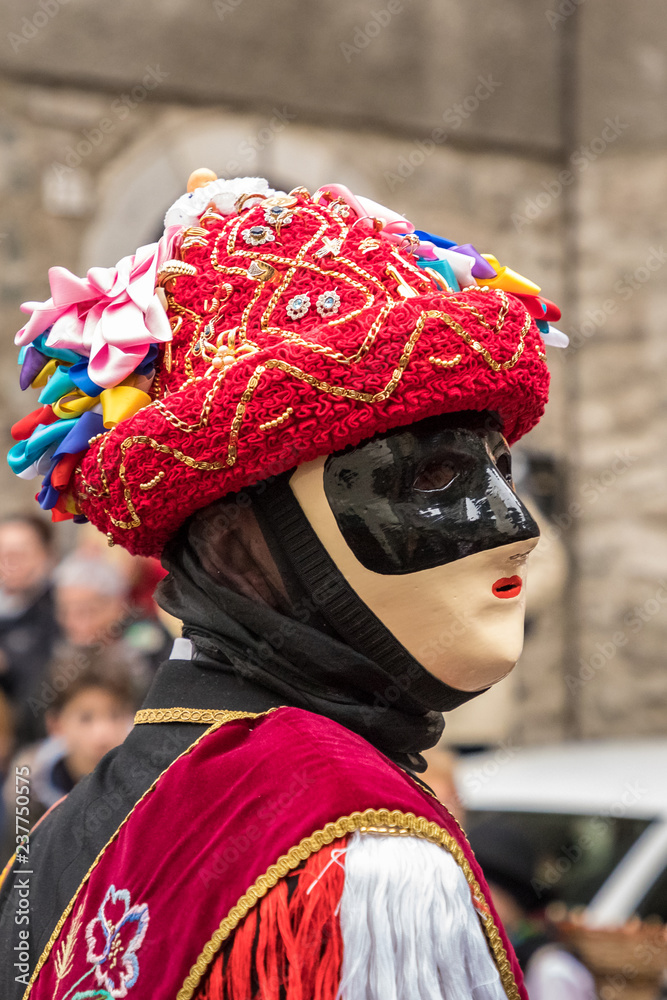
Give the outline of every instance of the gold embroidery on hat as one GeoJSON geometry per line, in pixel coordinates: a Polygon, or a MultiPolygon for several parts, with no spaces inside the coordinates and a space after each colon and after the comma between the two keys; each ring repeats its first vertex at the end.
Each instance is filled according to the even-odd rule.
{"type": "MultiPolygon", "coordinates": [[[[326,326],[331,327],[343,324],[356,317],[366,308],[374,304],[375,298],[368,285],[373,285],[388,303],[394,303],[393,296],[378,278],[355,262],[342,257],[338,257],[338,262],[354,272],[362,281],[357,281],[348,274],[319,266],[313,262],[304,260],[305,255],[330,224],[329,220],[314,207],[306,206],[302,210],[302,214],[312,216],[319,225],[318,230],[303,244],[295,258],[286,257],[274,252],[254,252],[245,247],[234,249],[238,223],[227,235],[221,233],[213,249],[211,260],[214,267],[224,273],[228,270],[227,266],[221,265],[218,256],[221,240],[226,237],[228,254],[250,257],[261,261],[263,265],[283,264],[286,268],[278,286],[273,292],[260,319],[260,327],[263,333],[274,334],[292,342],[296,342],[308,347],[315,352],[347,363],[356,361],[365,354],[374,340],[382,321],[365,338],[359,349],[347,357],[327,346],[306,339],[292,329],[269,325],[274,309],[287,290],[295,274],[303,270],[352,287],[364,296],[364,304],[329,321],[326,326]]],[[[246,338],[251,311],[250,307],[244,314],[239,328],[241,337],[246,338]]],[[[342,239],[348,234],[348,227],[340,220],[336,220],[342,239]]],[[[381,319],[386,318],[386,311],[381,319]]]]}
{"type": "Polygon", "coordinates": [[[263,431],[273,429],[281,425],[293,415],[294,411],[292,407],[288,406],[278,417],[260,424],[259,429],[263,431]]]}
{"type": "Polygon", "coordinates": [[[196,246],[203,247],[207,246],[208,240],[211,234],[208,230],[200,226],[192,226],[184,231],[180,248],[181,254],[191,248],[196,246]]]}
{"type": "Polygon", "coordinates": [[[258,385],[265,370],[278,369],[315,388],[324,393],[369,403],[385,401],[393,392],[401,378],[426,322],[430,318],[440,317],[441,313],[437,312],[423,312],[404,347],[401,357],[390,379],[382,390],[375,393],[365,392],[338,385],[333,385],[317,378],[298,368],[278,359],[269,359],[255,369],[238,404],[230,433],[227,458],[227,465],[231,467],[236,463],[238,435],[248,405],[258,385]]]}
{"type": "MultiPolygon", "coordinates": [[[[189,435],[207,427],[215,400],[228,370],[261,348],[253,339],[252,329],[257,323],[263,334],[270,334],[346,365],[354,365],[370,352],[391,311],[405,301],[395,290],[395,284],[417,296],[419,285],[433,293],[431,281],[393,246],[390,251],[397,265],[387,265],[388,276],[384,282],[354,261],[345,258],[343,244],[349,230],[342,217],[331,221],[313,203],[299,206],[299,214],[317,223],[294,258],[235,245],[240,226],[247,226],[247,217],[234,219],[232,225],[223,228],[212,241],[211,264],[221,275],[221,284],[203,316],[169,298],[172,326],[180,327],[185,318],[193,324],[192,340],[184,356],[185,380],[180,389],[194,384],[205,377],[203,369],[196,372],[191,361],[196,357],[211,363],[216,322],[222,319],[222,310],[233,289],[228,280],[236,275],[254,287],[237,327],[217,333],[215,353],[224,363],[203,397],[201,412],[192,423],[169,410],[168,400],[156,399],[152,404],[170,425],[189,435]],[[363,296],[363,304],[325,323],[327,327],[346,323],[377,303],[378,313],[356,350],[348,356],[326,344],[311,341],[294,330],[271,324],[273,314],[296,274],[304,271],[338,284],[343,295],[346,288],[363,296]],[[327,267],[305,258],[334,225],[338,230],[342,252],[327,267]],[[278,281],[277,287],[248,275],[254,261],[268,275],[270,267],[278,281]],[[229,257],[241,257],[244,267],[220,263],[219,252],[223,245],[229,257]]],[[[436,309],[422,312],[401,351],[390,378],[381,390],[356,389],[314,377],[301,367],[270,357],[253,369],[238,400],[229,431],[225,462],[202,462],[145,436],[127,437],[121,446],[122,457],[119,473],[129,517],[126,521],[112,520],[115,525],[128,531],[140,523],[126,479],[125,461],[130,448],[144,443],[188,466],[206,471],[217,471],[236,464],[239,436],[249,406],[266,372],[279,371],[326,394],[373,405],[388,400],[398,384],[428,319],[441,320],[496,372],[512,368],[521,357],[532,319],[527,314],[517,348],[509,359],[500,363],[483,345],[447,312],[436,309]]],[[[487,290],[501,299],[501,308],[493,326],[466,297],[481,290],[477,286],[446,298],[472,315],[482,327],[495,334],[501,331],[510,303],[502,290],[487,290]]],[[[83,491],[92,496],[110,496],[102,463],[103,441],[97,455],[102,491],[98,492],[82,477],[83,491]]],[[[277,417],[258,425],[263,432],[277,428],[295,414],[290,406],[277,417]]],[[[451,368],[463,361],[462,353],[448,359],[432,356],[427,360],[437,368],[451,368]]],[[[139,486],[149,491],[165,474],[139,486]]],[[[190,233],[199,240],[212,235],[208,230],[190,233]]],[[[205,374],[212,377],[215,370],[211,366],[205,374]]]]}
{"type": "Polygon", "coordinates": [[[160,470],[152,479],[146,482],[139,484],[139,488],[143,490],[148,490],[152,488],[156,485],[163,479],[166,474],[165,470],[160,470]]]}
{"type": "Polygon", "coordinates": [[[472,304],[464,300],[459,300],[458,293],[455,300],[460,307],[474,316],[481,325],[496,335],[501,332],[510,304],[505,291],[501,289],[489,289],[485,286],[484,290],[488,291],[498,296],[501,301],[501,306],[496,323],[492,326],[478,309],[472,304]]]}
{"type": "MultiPolygon", "coordinates": [[[[133,446],[139,444],[145,444],[159,452],[170,455],[176,460],[191,468],[207,471],[219,470],[224,467],[221,463],[216,461],[212,462],[195,459],[174,448],[165,445],[146,435],[139,435],[126,438],[121,444],[121,462],[118,474],[123,486],[123,492],[126,505],[130,517],[130,521],[122,521],[115,518],[107,511],[110,520],[115,526],[126,530],[140,526],[141,522],[133,503],[129,486],[127,482],[125,461],[128,450],[133,446]]],[[[150,485],[157,485],[153,481],[150,485]]],[[[151,488],[147,484],[146,489],[151,488]]]]}
{"type": "Polygon", "coordinates": [[[517,363],[523,352],[525,345],[525,338],[533,321],[527,312],[520,336],[518,347],[510,358],[503,362],[499,362],[493,358],[487,349],[476,340],[461,325],[446,314],[442,313],[441,318],[454,332],[458,334],[471,349],[480,354],[492,370],[496,372],[509,370],[517,363]]]}
{"type": "Polygon", "coordinates": [[[429,357],[429,362],[437,367],[446,368],[453,368],[461,362],[462,358],[462,354],[458,354],[450,359],[442,359],[432,356],[429,357]]]}

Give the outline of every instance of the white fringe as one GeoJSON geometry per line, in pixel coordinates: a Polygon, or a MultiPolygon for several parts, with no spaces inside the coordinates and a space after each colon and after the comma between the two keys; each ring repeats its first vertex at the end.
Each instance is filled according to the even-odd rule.
{"type": "Polygon", "coordinates": [[[466,878],[453,857],[440,846],[421,839],[355,833],[349,840],[345,863],[345,882],[341,901],[340,920],[344,948],[339,1000],[507,1000],[479,918],[475,910],[466,878]]]}

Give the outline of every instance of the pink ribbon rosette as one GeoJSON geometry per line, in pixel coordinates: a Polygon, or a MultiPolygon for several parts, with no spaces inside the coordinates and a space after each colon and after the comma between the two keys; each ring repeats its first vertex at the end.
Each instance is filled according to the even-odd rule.
{"type": "Polygon", "coordinates": [[[140,247],[135,254],[122,258],[113,268],[90,268],[85,278],[79,278],[63,267],[53,267],[48,271],[52,297],[44,302],[25,302],[20,308],[31,315],[27,323],[16,335],[15,342],[20,346],[30,344],[41,334],[49,329],[46,344],[51,347],[72,350],[89,358],[88,377],[104,389],[116,386],[130,375],[143,359],[152,343],[166,343],[172,339],[172,333],[167,315],[155,292],[157,269],[167,260],[173,257],[182,229],[179,225],[168,228],[159,242],[140,247]]]}

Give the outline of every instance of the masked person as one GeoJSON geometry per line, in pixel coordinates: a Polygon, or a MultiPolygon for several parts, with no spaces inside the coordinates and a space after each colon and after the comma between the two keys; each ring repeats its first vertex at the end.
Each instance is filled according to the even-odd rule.
{"type": "Polygon", "coordinates": [[[19,941],[11,899],[22,864],[9,867],[0,896],[4,958],[17,966],[3,975],[3,996],[81,1000],[85,997],[243,998],[477,1000],[525,997],[520,971],[469,846],[456,821],[421,782],[422,751],[438,742],[443,715],[509,673],[522,648],[526,559],[537,541],[538,527],[513,491],[508,446],[534,425],[544,410],[548,381],[543,344],[556,311],[530,282],[473,249],[418,231],[403,218],[337,185],[285,195],[254,178],[220,182],[199,171],[167,217],[164,238],[113,268],[81,279],[52,270],[53,301],[36,306],[19,339],[33,384],[51,371],[42,399],[60,418],[54,424],[37,411],[9,460],[17,471],[44,474],[40,502],[61,516],[88,517],[113,541],[139,554],[161,554],[168,574],[157,591],[163,608],[183,621],[183,635],[157,676],[127,740],[46,817],[19,851],[30,864],[31,925],[19,941]]]}

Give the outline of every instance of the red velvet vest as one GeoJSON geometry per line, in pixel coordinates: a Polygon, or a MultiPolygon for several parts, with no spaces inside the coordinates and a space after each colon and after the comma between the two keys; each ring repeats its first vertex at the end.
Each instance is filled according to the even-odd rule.
{"type": "Polygon", "coordinates": [[[191,1000],[219,948],[258,900],[309,856],[337,838],[369,825],[397,827],[434,841],[451,852],[466,876],[508,998],[527,1000],[518,964],[490,901],[482,873],[458,824],[442,805],[365,740],[324,717],[294,708],[281,708],[259,716],[226,713],[158,778],[142,797],[96,859],[58,923],[40,959],[23,999],[39,1000],[191,1000]]]}

